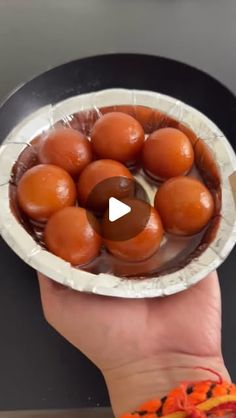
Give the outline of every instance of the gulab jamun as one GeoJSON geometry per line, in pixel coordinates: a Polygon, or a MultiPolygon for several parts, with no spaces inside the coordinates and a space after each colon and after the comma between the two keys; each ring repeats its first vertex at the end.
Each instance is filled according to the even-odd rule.
{"type": "Polygon", "coordinates": [[[102,223],[102,232],[105,245],[111,254],[123,260],[131,262],[138,262],[149,258],[159,249],[163,236],[163,228],[161,219],[157,211],[147,203],[143,201],[135,199],[124,199],[123,202],[131,207],[131,211],[126,215],[114,222],[110,222],[108,212],[105,213],[102,223]],[[137,216],[137,212],[139,212],[139,216],[137,216]],[[148,213],[148,218],[145,217],[148,213]]]}
{"type": "Polygon", "coordinates": [[[81,133],[71,128],[59,128],[48,132],[46,136],[42,138],[39,150],[39,158],[41,163],[46,164],[53,164],[62,168],[74,177],[79,175],[82,171],[92,160],[92,149],[90,141],[81,133]]]}
{"type": "Polygon", "coordinates": [[[107,159],[112,159],[124,163],[134,162],[140,154],[144,143],[144,132],[140,123],[130,115],[120,112],[112,112],[104,115],[96,121],[92,130],[91,137],[92,146],[95,154],[100,158],[107,159]]]}
{"type": "Polygon", "coordinates": [[[203,183],[192,177],[179,176],[168,180],[160,187],[156,194],[154,203],[155,207],[159,213],[166,231],[173,234],[186,236],[195,234],[201,231],[208,223],[212,217],[214,212],[214,203],[213,196],[203,183]]]}
{"type": "Polygon", "coordinates": [[[134,191],[134,180],[132,175],[128,169],[122,164],[116,161],[110,160],[97,160],[88,165],[81,174],[78,181],[78,199],[81,206],[100,212],[106,209],[108,205],[109,198],[112,197],[119,199],[132,196],[134,191]]]}
{"type": "Polygon", "coordinates": [[[44,238],[46,246],[50,252],[70,263],[75,266],[86,264],[95,258],[99,253],[101,246],[101,238],[97,231],[99,230],[98,220],[90,214],[90,220],[88,221],[86,210],[78,207],[68,207],[63,209],[62,209],[56,213],[49,219],[44,232],[44,238]]]}
{"type": "Polygon", "coordinates": [[[44,222],[55,212],[65,207],[74,205],[76,200],[76,187],[74,182],[70,175],[63,169],[54,165],[40,164],[26,171],[19,181],[17,188],[17,199],[20,207],[28,216],[34,220],[44,222]]]}
{"type": "Polygon", "coordinates": [[[187,174],[191,168],[194,161],[194,152],[190,141],[186,135],[178,129],[172,128],[163,128],[153,132],[145,142],[142,155],[143,165],[146,172],[157,179],[164,180],[174,177],[187,174]]]}

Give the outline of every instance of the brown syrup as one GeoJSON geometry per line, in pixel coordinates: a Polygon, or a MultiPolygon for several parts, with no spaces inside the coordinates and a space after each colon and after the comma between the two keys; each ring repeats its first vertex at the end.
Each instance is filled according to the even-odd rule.
{"type": "MultiPolygon", "coordinates": [[[[212,156],[210,151],[202,139],[197,137],[193,131],[188,127],[174,119],[154,109],[142,106],[123,105],[90,110],[79,112],[65,119],[58,122],[54,127],[65,126],[69,126],[80,131],[89,137],[93,126],[97,119],[103,114],[113,111],[121,111],[129,114],[137,119],[143,127],[146,134],[148,134],[159,128],[166,127],[173,127],[181,130],[187,135],[191,142],[194,149],[195,157],[195,165],[189,174],[202,180],[211,191],[215,199],[215,213],[213,219],[205,229],[198,234],[190,237],[180,237],[166,234],[162,244],[157,253],[147,260],[136,263],[127,262],[117,259],[111,255],[103,248],[100,255],[93,261],[85,266],[80,266],[79,268],[95,274],[104,273],[112,274],[123,277],[130,277],[139,279],[146,277],[156,277],[179,269],[183,267],[203,252],[213,240],[216,235],[221,217],[220,218],[221,202],[221,181],[218,167],[212,156]]],[[[25,148],[14,165],[12,172],[11,181],[9,185],[10,189],[10,200],[12,212],[20,223],[42,248],[46,248],[43,238],[44,225],[30,220],[20,209],[17,203],[16,192],[18,181],[27,169],[39,164],[37,156],[38,146],[42,136],[38,136],[25,148]]],[[[158,187],[159,183],[146,174],[142,172],[149,184],[158,187]]],[[[140,164],[128,167],[134,175],[140,172],[140,164]]],[[[147,196],[138,196],[148,201],[147,196]]]]}

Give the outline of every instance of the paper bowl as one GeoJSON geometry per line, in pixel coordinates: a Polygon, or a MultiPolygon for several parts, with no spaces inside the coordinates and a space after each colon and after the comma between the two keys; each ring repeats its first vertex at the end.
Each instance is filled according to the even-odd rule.
{"type": "Polygon", "coordinates": [[[20,122],[5,139],[0,149],[0,233],[11,249],[29,265],[54,280],[78,291],[117,297],[138,298],[164,296],[176,293],[188,288],[202,279],[209,273],[217,268],[226,258],[232,249],[236,241],[236,159],[233,149],[224,135],[215,124],[199,111],[176,99],[156,92],[120,89],[110,89],[76,96],[60,102],[53,106],[49,105],[41,108],[20,122]],[[140,105],[157,109],[190,127],[198,137],[202,138],[210,149],[219,169],[221,180],[222,203],[220,220],[217,232],[211,243],[200,255],[195,257],[187,264],[175,271],[155,277],[140,279],[118,277],[111,274],[93,274],[76,268],[42,248],[26,231],[13,214],[9,202],[9,181],[11,177],[12,167],[22,151],[35,136],[48,129],[57,122],[79,111],[115,105],[140,105]]]}

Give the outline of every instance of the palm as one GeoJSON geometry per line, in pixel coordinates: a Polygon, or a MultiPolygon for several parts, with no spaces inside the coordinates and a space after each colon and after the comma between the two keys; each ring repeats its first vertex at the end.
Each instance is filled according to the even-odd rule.
{"type": "Polygon", "coordinates": [[[131,362],[141,360],[149,356],[169,352],[174,352],[192,354],[197,356],[220,357],[221,353],[220,343],[221,319],[221,310],[219,286],[216,273],[212,273],[209,277],[185,292],[162,299],[145,299],[135,300],[110,298],[92,295],[81,294],[64,288],[59,288],[46,278],[40,277],[40,283],[42,300],[46,317],[53,327],[74,345],[87,355],[97,366],[104,370],[116,367],[131,362]]]}

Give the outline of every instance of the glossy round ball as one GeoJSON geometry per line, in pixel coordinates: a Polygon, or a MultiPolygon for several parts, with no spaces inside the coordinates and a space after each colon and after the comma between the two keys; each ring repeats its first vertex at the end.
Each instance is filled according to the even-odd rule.
{"type": "Polygon", "coordinates": [[[86,264],[95,258],[99,253],[101,246],[101,236],[95,231],[98,231],[97,221],[95,217],[90,216],[90,221],[88,221],[86,210],[78,207],[69,207],[61,210],[56,213],[49,219],[44,232],[44,237],[46,245],[49,251],[75,266],[86,264]]]}
{"type": "Polygon", "coordinates": [[[194,160],[194,152],[191,144],[187,136],[179,130],[174,128],[162,128],[152,133],[145,142],[143,149],[142,159],[144,168],[148,174],[162,180],[165,180],[177,176],[186,174],[192,167],[194,160]]]}
{"type": "Polygon", "coordinates": [[[161,217],[165,230],[173,234],[186,236],[195,234],[201,231],[208,223],[212,217],[214,212],[214,201],[210,192],[203,183],[191,177],[177,177],[169,180],[160,187],[155,196],[155,206],[161,217]]]}
{"type": "Polygon", "coordinates": [[[116,161],[110,160],[97,160],[88,165],[82,173],[78,181],[78,198],[80,205],[96,211],[101,211],[106,209],[108,202],[108,200],[111,196],[120,199],[128,197],[132,194],[134,184],[133,177],[128,168],[116,161]]]}
{"type": "Polygon", "coordinates": [[[42,165],[42,164],[34,167],[25,172],[18,183],[17,190],[17,196],[19,205],[24,212],[31,218],[37,221],[46,221],[55,212],[65,207],[74,205],[76,200],[76,187],[70,175],[64,170],[59,167],[52,165],[42,165]]]}
{"type": "Polygon", "coordinates": [[[144,132],[140,123],[130,115],[120,112],[112,112],[106,114],[99,119],[98,119],[93,128],[91,136],[91,140],[94,152],[100,158],[106,158],[115,160],[124,163],[132,162],[136,160],[140,154],[144,143],[144,132]]]}
{"type": "Polygon", "coordinates": [[[59,128],[61,129],[56,129],[48,133],[46,137],[42,139],[41,145],[39,151],[39,158],[41,163],[57,165],[65,170],[73,176],[78,176],[81,172],[92,160],[92,151],[91,144],[83,134],[71,128],[59,128]]]}
{"type": "MultiPolygon", "coordinates": [[[[110,253],[123,260],[133,262],[138,262],[149,258],[159,249],[163,236],[163,228],[161,219],[157,211],[152,206],[148,209],[143,208],[144,212],[149,211],[149,219],[143,226],[138,234],[129,239],[119,241],[116,239],[113,240],[105,238],[104,239],[105,244],[110,253]]],[[[134,229],[137,228],[137,222],[143,223],[141,217],[137,219],[135,212],[132,212],[132,206],[135,206],[135,199],[124,199],[123,202],[131,207],[131,212],[126,216],[124,216],[118,220],[119,224],[119,230],[128,231],[131,229],[131,236],[134,229]],[[132,221],[132,216],[136,217],[132,221]]],[[[103,219],[102,226],[103,236],[105,237],[114,235],[112,230],[111,232],[112,225],[109,221],[106,213],[103,219]]],[[[144,205],[149,205],[147,203],[143,202],[144,205]]]]}

